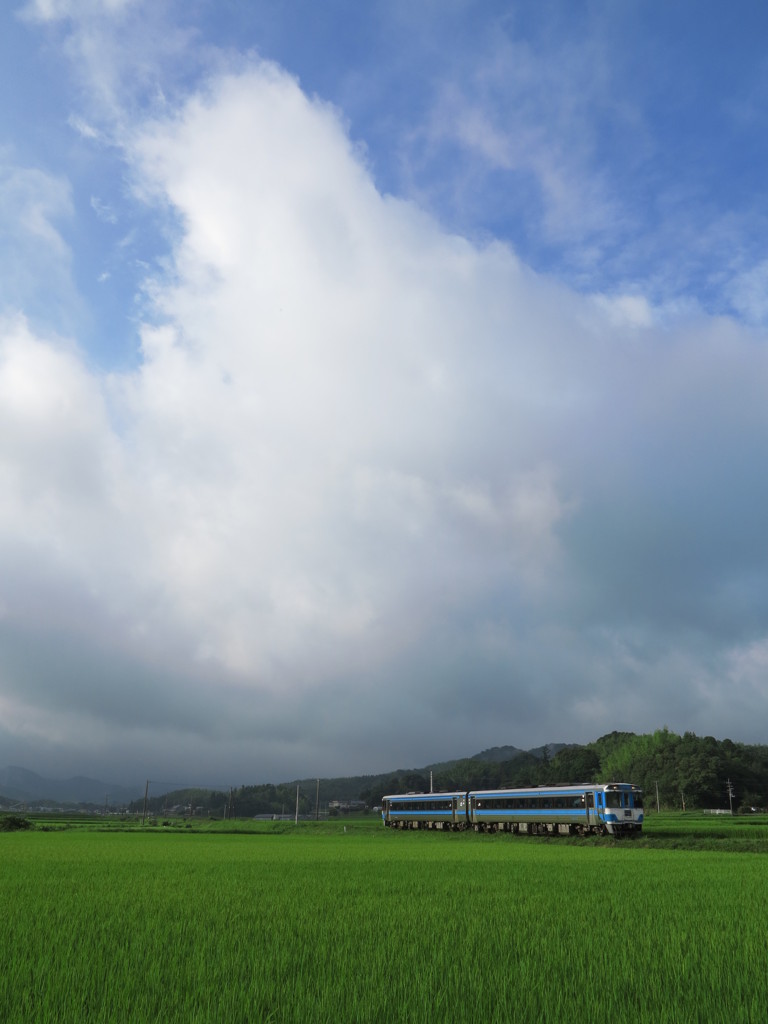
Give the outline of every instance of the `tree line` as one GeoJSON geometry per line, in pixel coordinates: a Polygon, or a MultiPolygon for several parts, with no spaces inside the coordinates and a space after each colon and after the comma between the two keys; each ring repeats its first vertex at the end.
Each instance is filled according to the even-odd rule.
{"type": "MultiPolygon", "coordinates": [[[[298,815],[310,816],[325,809],[329,801],[363,800],[369,809],[380,805],[383,795],[411,792],[445,791],[615,781],[631,782],[644,789],[646,807],[654,808],[657,798],[661,808],[750,810],[768,808],[768,747],[698,736],[690,731],[679,735],[665,728],[647,735],[614,731],[589,744],[564,746],[550,757],[545,746],[534,752],[521,752],[505,762],[472,757],[417,770],[400,770],[375,776],[297,780],[283,784],[244,785],[229,791],[189,789],[149,797],[146,810],[152,815],[177,814],[226,818],[295,814],[298,786],[298,815]]],[[[128,808],[135,813],[142,813],[143,801],[137,800],[128,808]]]]}
{"type": "MultiPolygon", "coordinates": [[[[589,744],[565,746],[550,758],[544,749],[542,757],[523,752],[509,761],[493,762],[470,759],[451,763],[445,768],[436,765],[432,771],[432,790],[442,791],[619,781],[630,782],[640,786],[646,795],[646,807],[655,807],[657,798],[661,808],[750,810],[768,808],[768,746],[735,743],[729,739],[720,741],[710,736],[700,737],[689,731],[680,736],[665,728],[650,734],[612,732],[589,744]]],[[[394,773],[380,784],[367,788],[361,796],[368,801],[378,803],[386,793],[422,792],[430,790],[430,772],[409,772],[394,773]]]]}

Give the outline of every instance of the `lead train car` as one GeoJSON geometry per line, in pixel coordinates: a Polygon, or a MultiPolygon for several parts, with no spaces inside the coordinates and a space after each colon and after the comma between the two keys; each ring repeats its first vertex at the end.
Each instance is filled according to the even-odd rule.
{"type": "Polygon", "coordinates": [[[384,796],[382,803],[382,819],[385,826],[395,828],[457,830],[472,828],[476,831],[494,832],[499,831],[527,834],[588,834],[637,835],[642,831],[643,815],[642,791],[630,783],[604,783],[563,786],[384,796]]]}

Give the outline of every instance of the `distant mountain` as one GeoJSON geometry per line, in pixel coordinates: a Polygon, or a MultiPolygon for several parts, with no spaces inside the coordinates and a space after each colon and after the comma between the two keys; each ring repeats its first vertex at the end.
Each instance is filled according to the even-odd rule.
{"type": "Polygon", "coordinates": [[[568,744],[553,743],[526,751],[512,746],[499,746],[490,748],[472,756],[471,760],[499,763],[510,761],[524,754],[531,755],[541,760],[546,756],[552,758],[568,744]]]}
{"type": "Polygon", "coordinates": [[[495,763],[510,761],[526,752],[522,749],[511,746],[497,746],[485,750],[479,753],[472,755],[470,759],[473,760],[495,763]]]}
{"type": "MultiPolygon", "coordinates": [[[[85,803],[103,806],[106,801],[112,806],[124,806],[143,798],[144,786],[128,787],[80,776],[62,780],[46,778],[24,768],[12,766],[0,770],[0,801],[18,802],[85,803]]],[[[324,799],[357,799],[362,791],[374,791],[384,785],[385,790],[396,778],[409,777],[406,788],[421,789],[429,786],[430,772],[436,775],[450,773],[457,767],[462,778],[466,773],[467,762],[482,762],[499,765],[520,759],[542,761],[553,757],[568,744],[556,743],[526,751],[510,745],[490,748],[468,758],[429,765],[423,768],[406,770],[400,769],[373,776],[358,776],[321,780],[321,794],[324,799]]],[[[315,792],[316,779],[306,779],[289,783],[293,788],[299,783],[303,792],[315,792]]],[[[243,789],[259,789],[258,785],[243,789]]]]}
{"type": "Polygon", "coordinates": [[[59,803],[88,803],[103,805],[106,801],[111,806],[126,804],[143,794],[143,788],[139,785],[135,787],[128,787],[80,776],[62,780],[48,779],[19,766],[10,766],[0,770],[0,794],[15,802],[32,802],[49,801],[59,803]]]}

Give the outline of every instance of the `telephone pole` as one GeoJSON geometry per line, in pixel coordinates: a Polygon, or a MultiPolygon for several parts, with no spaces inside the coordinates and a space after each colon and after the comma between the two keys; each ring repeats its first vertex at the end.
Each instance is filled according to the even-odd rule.
{"type": "Polygon", "coordinates": [[[142,825],[144,825],[146,816],[147,809],[148,791],[151,780],[146,780],[143,809],[142,820],[142,825]]]}
{"type": "Polygon", "coordinates": [[[731,816],[733,813],[733,798],[735,794],[733,785],[730,779],[728,779],[726,785],[727,790],[729,798],[729,804],[731,816]]]}

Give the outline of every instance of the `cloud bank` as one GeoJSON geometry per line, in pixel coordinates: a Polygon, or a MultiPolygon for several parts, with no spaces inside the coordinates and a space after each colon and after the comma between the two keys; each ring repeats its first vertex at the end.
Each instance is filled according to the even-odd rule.
{"type": "MultiPolygon", "coordinates": [[[[122,129],[132,191],[168,233],[169,256],[163,271],[146,280],[139,366],[110,375],[93,368],[75,341],[45,335],[19,312],[0,322],[0,705],[7,749],[21,756],[33,743],[58,764],[106,763],[137,776],[183,770],[203,781],[237,781],[378,770],[470,753],[493,743],[589,740],[611,729],[685,728],[755,740],[768,703],[762,684],[767,639],[768,569],[762,523],[767,488],[760,470],[768,435],[766,338],[725,318],[669,321],[640,296],[583,296],[527,268],[507,245],[475,243],[448,233],[414,204],[379,192],[337,109],[304,94],[296,80],[269,62],[251,60],[236,73],[216,75],[180,106],[122,129]]],[[[41,18],[65,7],[38,3],[41,18]]]]}

